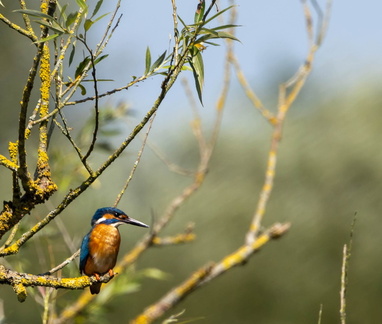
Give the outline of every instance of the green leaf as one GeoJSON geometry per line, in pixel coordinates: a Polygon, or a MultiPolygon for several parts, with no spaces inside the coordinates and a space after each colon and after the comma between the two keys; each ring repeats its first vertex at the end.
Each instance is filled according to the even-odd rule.
{"type": "Polygon", "coordinates": [[[151,61],[151,55],[149,47],[147,47],[146,51],[145,66],[145,70],[144,74],[146,75],[150,71],[151,61]]]}
{"type": "Polygon", "coordinates": [[[79,84],[78,83],[78,87],[81,89],[81,93],[82,95],[86,95],[86,89],[83,85],[79,84]]]}
{"type": "Polygon", "coordinates": [[[197,50],[197,54],[192,56],[192,59],[189,59],[189,63],[192,69],[194,77],[195,84],[199,99],[202,105],[203,105],[202,97],[202,93],[204,82],[204,65],[202,56],[200,52],[200,51],[195,48],[197,50]]]}
{"type": "Polygon", "coordinates": [[[65,33],[65,29],[58,24],[57,22],[53,21],[50,22],[52,23],[49,23],[45,21],[39,20],[40,21],[35,21],[41,25],[43,25],[56,32],[57,33],[61,34],[65,33]]]}
{"type": "Polygon", "coordinates": [[[162,64],[166,56],[166,52],[168,51],[165,51],[154,63],[151,68],[151,70],[154,70],[162,64]]]}
{"type": "Polygon", "coordinates": [[[62,7],[60,6],[58,2],[57,1],[57,6],[59,10],[60,14],[59,18],[57,19],[59,20],[63,19],[65,21],[67,20],[67,16],[65,12],[68,5],[69,4],[66,4],[62,7]]]}
{"type": "Polygon", "coordinates": [[[224,39],[226,38],[240,42],[241,41],[231,34],[227,32],[214,32],[216,33],[207,34],[197,39],[195,43],[198,44],[206,41],[212,39],[224,39]]]}
{"type": "Polygon", "coordinates": [[[226,29],[233,28],[241,27],[241,25],[229,24],[225,25],[223,25],[213,28],[209,29],[215,31],[222,29],[226,29]]]}
{"type": "Polygon", "coordinates": [[[200,0],[199,4],[197,5],[197,9],[195,13],[194,20],[195,23],[201,22],[204,16],[205,10],[205,2],[204,0],[200,0]]]}
{"type": "Polygon", "coordinates": [[[51,35],[45,38],[43,38],[33,43],[37,43],[35,44],[45,42],[53,39],[61,35],[62,34],[57,33],[52,35],[51,35]]]}
{"type": "Polygon", "coordinates": [[[101,6],[102,6],[103,0],[99,0],[96,5],[91,17],[94,17],[98,12],[101,6]]]}
{"type": "Polygon", "coordinates": [[[88,9],[88,6],[84,0],[76,0],[77,3],[80,8],[86,13],[88,9]]]}
{"type": "Polygon", "coordinates": [[[103,55],[97,58],[94,62],[95,66],[97,64],[109,56],[109,54],[104,54],[106,55],[103,55]]]}
{"type": "Polygon", "coordinates": [[[66,27],[68,27],[74,23],[78,15],[78,12],[74,12],[76,13],[70,13],[67,18],[65,22],[66,27]]]}
{"type": "Polygon", "coordinates": [[[178,16],[179,21],[182,23],[183,27],[187,29],[187,26],[183,20],[182,20],[180,16],[178,16]]]}
{"type": "Polygon", "coordinates": [[[82,62],[81,61],[77,68],[75,72],[75,78],[76,78],[80,75],[81,75],[84,69],[90,61],[90,59],[88,55],[87,58],[86,56],[82,62]]]}
{"type": "MultiPolygon", "coordinates": [[[[181,67],[181,71],[192,71],[192,68],[188,66],[184,65],[181,67]]],[[[167,66],[163,66],[162,69],[169,69],[169,68],[173,69],[176,67],[173,65],[165,65],[167,66]]]]}
{"type": "Polygon", "coordinates": [[[23,14],[24,14],[35,17],[42,18],[50,20],[53,20],[53,17],[41,12],[37,10],[25,9],[18,9],[20,10],[15,10],[12,12],[17,12],[23,14]]]}
{"type": "Polygon", "coordinates": [[[203,25],[205,25],[216,18],[220,15],[234,7],[236,5],[231,5],[233,6],[230,6],[220,11],[216,14],[204,22],[203,25]]]}
{"type": "Polygon", "coordinates": [[[75,46],[73,43],[72,48],[72,49],[69,56],[69,66],[72,64],[75,53],[75,46]]]}
{"type": "Polygon", "coordinates": [[[220,46],[220,44],[214,43],[210,41],[206,41],[202,43],[207,44],[214,46],[220,46]]]}
{"type": "Polygon", "coordinates": [[[88,31],[93,24],[94,22],[90,19],[86,19],[84,25],[85,32],[86,31],[88,31]]]}
{"type": "Polygon", "coordinates": [[[97,18],[93,21],[95,23],[104,17],[110,14],[108,13],[106,13],[97,18]]]}

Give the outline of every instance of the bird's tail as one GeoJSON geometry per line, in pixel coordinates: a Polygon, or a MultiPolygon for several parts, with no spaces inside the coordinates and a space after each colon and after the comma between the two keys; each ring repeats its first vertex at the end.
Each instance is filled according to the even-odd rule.
{"type": "Polygon", "coordinates": [[[94,294],[98,294],[100,291],[102,283],[98,282],[94,283],[90,286],[90,291],[92,295],[94,294]]]}

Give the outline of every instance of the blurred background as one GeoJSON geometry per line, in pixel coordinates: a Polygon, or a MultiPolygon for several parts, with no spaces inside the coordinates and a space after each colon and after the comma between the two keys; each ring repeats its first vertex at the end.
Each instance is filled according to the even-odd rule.
{"type": "MultiPolygon", "coordinates": [[[[262,225],[268,226],[275,222],[291,222],[291,231],[279,241],[271,242],[245,265],[234,269],[188,297],[171,314],[186,310],[180,318],[205,323],[317,323],[321,304],[323,324],[339,322],[339,294],[343,244],[349,241],[352,219],[357,214],[352,254],[349,265],[347,311],[349,323],[377,323],[382,316],[380,302],[382,297],[381,190],[382,171],[381,126],[382,121],[380,89],[382,66],[381,18],[382,3],[368,0],[360,4],[334,1],[327,36],[316,57],[312,74],[286,120],[279,156],[274,190],[262,225]]],[[[127,274],[133,279],[127,282],[121,275],[108,284],[111,290],[79,321],[85,323],[111,323],[118,319],[130,319],[186,278],[195,270],[209,261],[217,261],[241,245],[255,208],[263,180],[272,129],[252,106],[235,79],[233,79],[219,139],[205,184],[180,210],[164,234],[178,234],[190,222],[195,223],[196,241],[185,245],[150,249],[127,274]],[[129,294],[112,293],[117,283],[124,286],[129,294]]],[[[270,110],[275,111],[279,84],[292,76],[305,58],[308,47],[303,12],[300,1],[277,1],[248,1],[239,3],[236,35],[242,43],[235,43],[235,52],[252,87],[270,110]]],[[[59,263],[77,249],[83,236],[89,229],[89,221],[95,209],[113,204],[135,160],[141,142],[137,140],[103,176],[42,233],[36,236],[18,255],[6,258],[2,262],[18,271],[41,273],[59,263]]],[[[172,22],[170,1],[124,1],[121,8],[122,20],[107,50],[110,57],[99,65],[98,77],[115,80],[100,85],[103,90],[121,86],[143,73],[146,47],[150,47],[153,59],[171,48],[172,22]]],[[[16,140],[20,96],[34,55],[34,45],[1,23],[0,80],[0,153],[6,155],[8,142],[16,140]]],[[[136,174],[119,206],[134,218],[150,224],[152,209],[158,216],[191,180],[171,172],[147,147],[136,174]]],[[[194,168],[197,162],[197,145],[190,127],[193,112],[180,82],[173,89],[160,108],[149,139],[174,162],[186,168],[194,168]]],[[[107,146],[118,145],[151,106],[159,92],[160,78],[155,78],[100,102],[104,109],[126,108],[128,114],[104,130],[105,147],[98,150],[92,162],[97,165],[108,156],[107,146]]],[[[59,203],[69,188],[75,188],[82,180],[74,153],[58,130],[53,137],[51,146],[53,178],[61,188],[46,205],[39,208],[21,223],[20,234],[59,203]]],[[[222,86],[225,46],[208,48],[203,52],[205,70],[204,105],[200,110],[206,135],[210,133],[215,111],[215,103],[222,86]]],[[[5,314],[5,323],[40,322],[42,308],[33,300],[39,289],[28,289],[31,298],[21,305],[10,287],[3,287],[0,292],[5,314]]],[[[91,104],[68,107],[65,113],[75,133],[80,137],[92,110],[91,104]]],[[[121,256],[144,234],[144,229],[122,228],[121,256]]],[[[176,5],[183,20],[192,21],[197,1],[179,0],[176,5]]],[[[57,308],[61,309],[71,304],[81,292],[58,291],[57,308]]],[[[10,176],[2,167],[0,192],[2,200],[11,200],[10,176]]],[[[21,22],[14,1],[3,0],[4,7],[0,9],[8,18],[21,22]]],[[[95,47],[104,28],[105,19],[89,33],[91,44],[95,47]]],[[[75,263],[63,271],[63,276],[78,275],[75,263]]],[[[191,72],[183,74],[193,87],[191,72]]],[[[224,9],[229,3],[221,1],[218,9],[224,9]]],[[[326,3],[317,1],[324,10],[326,3]]]]}

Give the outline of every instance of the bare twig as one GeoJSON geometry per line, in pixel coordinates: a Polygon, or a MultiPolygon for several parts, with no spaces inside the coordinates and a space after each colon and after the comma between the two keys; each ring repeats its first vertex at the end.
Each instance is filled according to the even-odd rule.
{"type": "Polygon", "coordinates": [[[93,86],[94,90],[94,98],[95,96],[94,105],[94,128],[91,143],[87,152],[83,157],[81,161],[86,162],[87,159],[91,154],[95,146],[97,140],[97,136],[99,127],[99,106],[98,87],[98,83],[96,75],[96,69],[93,52],[92,51],[88,46],[86,42],[87,41],[82,41],[89,53],[92,69],[93,86]]]}
{"type": "Polygon", "coordinates": [[[318,324],[321,324],[322,320],[323,307],[323,303],[322,305],[321,303],[318,316],[318,324]]]}
{"type": "Polygon", "coordinates": [[[173,49],[174,55],[174,64],[176,65],[178,62],[179,41],[178,35],[179,33],[178,29],[177,10],[176,2],[175,0],[171,0],[173,12],[172,13],[173,20],[174,34],[174,51],[173,49]]]}
{"type": "Polygon", "coordinates": [[[263,117],[267,119],[270,124],[275,125],[276,121],[276,118],[271,111],[270,111],[264,106],[262,102],[256,94],[252,89],[247,80],[245,76],[235,55],[232,53],[231,57],[230,55],[230,60],[233,65],[235,69],[237,78],[244,91],[246,95],[253,105],[253,106],[257,108],[263,116],[263,117]]]}
{"type": "MultiPolygon", "coordinates": [[[[312,42],[305,60],[296,73],[291,79],[280,85],[279,94],[279,100],[276,118],[273,124],[274,128],[273,130],[271,146],[269,151],[266,171],[264,183],[260,195],[254,215],[248,232],[246,238],[247,244],[253,242],[260,229],[265,210],[272,191],[275,175],[278,150],[281,139],[283,126],[286,115],[292,105],[296,99],[302,88],[305,84],[306,80],[312,69],[312,65],[314,60],[315,54],[318,48],[318,44],[312,42]]],[[[305,1],[302,1],[303,5],[307,28],[311,28],[311,19],[312,19],[310,11],[307,7],[305,1]]],[[[321,34],[324,32],[322,28],[318,33],[321,34]]],[[[313,39],[313,35],[308,37],[313,39]]],[[[310,32],[308,29],[308,33],[310,36],[310,32]]]]}
{"type": "Polygon", "coordinates": [[[150,122],[141,147],[136,160],[131,170],[128,178],[126,181],[124,186],[118,195],[115,201],[113,207],[117,207],[130,182],[132,179],[140,161],[145,147],[146,146],[146,142],[156,115],[155,113],[152,117],[150,122]]]}
{"type": "Polygon", "coordinates": [[[350,237],[349,243],[344,245],[343,250],[343,255],[341,271],[341,277],[340,300],[340,316],[341,324],[346,324],[346,296],[348,281],[347,283],[348,273],[349,262],[351,255],[352,245],[356,219],[357,213],[355,213],[354,216],[351,226],[350,237]]]}
{"type": "Polygon", "coordinates": [[[73,261],[74,259],[78,257],[80,253],[80,249],[78,249],[75,253],[60,264],[48,271],[40,275],[42,276],[51,275],[58,271],[62,269],[67,265],[73,261]]]}
{"type": "Polygon", "coordinates": [[[346,324],[346,297],[347,277],[347,270],[349,255],[349,253],[347,245],[345,243],[343,250],[343,255],[341,273],[341,279],[340,300],[340,316],[341,324],[346,324]]]}

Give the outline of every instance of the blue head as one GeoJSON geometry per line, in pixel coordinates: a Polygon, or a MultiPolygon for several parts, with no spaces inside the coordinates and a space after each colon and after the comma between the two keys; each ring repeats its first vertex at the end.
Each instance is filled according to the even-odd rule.
{"type": "Polygon", "coordinates": [[[137,226],[146,227],[150,227],[145,224],[126,215],[123,211],[113,207],[105,207],[97,210],[93,216],[91,222],[92,227],[97,224],[102,224],[111,225],[116,227],[123,224],[129,224],[137,226]]]}

